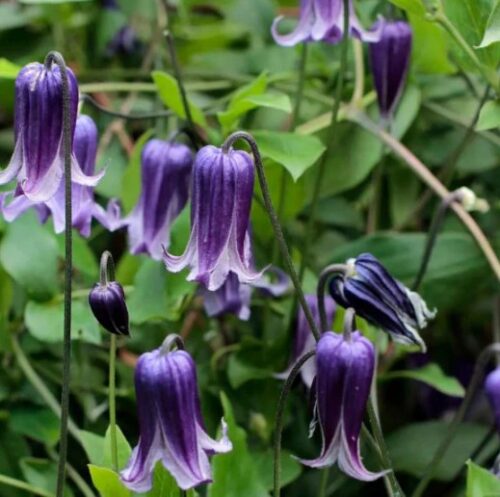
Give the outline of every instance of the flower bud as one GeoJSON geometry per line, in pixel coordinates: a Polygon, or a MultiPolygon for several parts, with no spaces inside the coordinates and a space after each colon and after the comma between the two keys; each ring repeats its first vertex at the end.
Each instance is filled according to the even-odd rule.
{"type": "Polygon", "coordinates": [[[125,295],[122,287],[117,281],[111,281],[104,284],[98,283],[93,287],[89,295],[89,305],[97,321],[109,332],[118,335],[122,335],[129,336],[129,319],[128,312],[125,300],[125,295]]]}

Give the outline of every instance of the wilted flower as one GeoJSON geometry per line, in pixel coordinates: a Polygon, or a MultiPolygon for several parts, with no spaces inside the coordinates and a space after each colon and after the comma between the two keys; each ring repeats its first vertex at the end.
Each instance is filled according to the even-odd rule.
{"type": "MultiPolygon", "coordinates": [[[[72,184],[72,226],[79,230],[80,234],[86,237],[90,236],[92,216],[96,218],[103,226],[112,231],[120,226],[120,208],[116,200],[110,200],[106,211],[95,202],[93,188],[89,186],[85,186],[78,184],[72,184]]],[[[33,202],[18,189],[14,193],[0,194],[0,208],[6,221],[11,222],[28,209],[34,207],[38,214],[41,222],[45,222],[51,213],[53,218],[55,232],[60,233],[64,231],[65,225],[65,188],[64,181],[61,181],[58,189],[54,196],[45,202],[33,202]],[[13,197],[11,201],[7,202],[10,197],[13,197]]],[[[73,144],[73,151],[75,158],[84,174],[93,176],[95,167],[98,139],[98,132],[94,121],[88,115],[79,115],[76,122],[73,144]]]]}
{"type": "Polygon", "coordinates": [[[246,152],[231,149],[227,151],[211,146],[205,146],[198,153],[194,161],[191,212],[191,233],[187,248],[182,256],[165,255],[166,268],[173,272],[178,272],[188,266],[191,270],[188,276],[189,281],[194,280],[205,285],[209,291],[216,290],[222,286],[230,272],[233,272],[241,283],[249,283],[259,278],[262,274],[253,270],[251,263],[251,243],[248,230],[254,180],[254,168],[252,159],[246,152]]]}
{"type": "Polygon", "coordinates": [[[376,22],[373,29],[380,32],[380,40],[369,45],[372,72],[380,110],[383,117],[387,118],[391,116],[401,96],[409,67],[412,44],[412,31],[410,25],[403,21],[387,21],[383,19],[376,22]]]}
{"type": "Polygon", "coordinates": [[[224,284],[218,289],[214,291],[210,291],[201,285],[201,293],[204,299],[204,306],[208,316],[212,317],[227,314],[236,314],[240,320],[248,320],[250,316],[250,304],[253,287],[258,290],[267,297],[279,297],[285,294],[290,288],[290,280],[287,274],[276,267],[269,267],[266,272],[276,274],[276,282],[270,281],[266,274],[249,284],[240,283],[236,275],[230,272],[224,284]]]}
{"type": "Polygon", "coordinates": [[[301,460],[302,463],[310,467],[319,468],[330,466],[337,462],[340,470],[353,478],[364,481],[373,481],[385,473],[371,473],[365,468],[361,460],[359,444],[360,431],[374,373],[375,353],[373,345],[356,330],[349,338],[327,331],[321,336],[316,349],[316,361],[317,373],[315,382],[317,415],[322,437],[322,448],[320,456],[313,460],[301,460]]]}
{"type": "Polygon", "coordinates": [[[141,172],[142,191],[138,202],[132,213],[125,221],[127,225],[132,254],[146,253],[156,260],[160,260],[170,242],[170,231],[172,224],[187,203],[193,158],[192,152],[187,146],[157,139],[152,139],[144,146],[141,158],[142,167],[141,172]]]}
{"type": "MultiPolygon", "coordinates": [[[[299,307],[297,315],[293,348],[290,362],[287,370],[274,376],[279,379],[286,379],[289,375],[293,367],[297,360],[307,353],[315,349],[316,345],[316,341],[312,333],[302,308],[303,307],[299,307]]],[[[300,371],[302,380],[307,387],[310,388],[316,375],[316,363],[309,359],[302,367],[300,371]]],[[[314,294],[306,294],[305,297],[307,304],[310,309],[316,325],[320,328],[320,320],[317,296],[314,294]]],[[[329,296],[325,296],[325,306],[328,328],[332,326],[335,314],[335,302],[329,296]]],[[[320,330],[321,333],[329,330],[320,330]]]]}
{"type": "Polygon", "coordinates": [[[389,333],[395,341],[408,344],[418,344],[425,353],[425,344],[418,332],[427,326],[427,321],[435,317],[436,311],[430,311],[425,302],[417,293],[411,291],[392,277],[377,259],[373,255],[366,253],[347,261],[349,270],[346,274],[333,278],[330,283],[330,292],[336,302],[346,308],[352,307],[359,316],[389,333]]]}
{"type": "Polygon", "coordinates": [[[146,492],[152,488],[152,475],[156,462],[161,460],[162,464],[172,475],[181,489],[186,490],[211,480],[211,472],[208,455],[231,451],[232,445],[226,435],[226,427],[222,421],[223,436],[218,442],[209,437],[203,426],[197,386],[197,379],[195,363],[189,354],[183,350],[167,351],[161,348],[140,356],[135,373],[135,385],[138,409],[140,437],[138,445],[134,449],[127,466],[121,473],[121,479],[126,486],[135,492],[146,492]]]}
{"type": "Polygon", "coordinates": [[[499,431],[500,429],[500,367],[498,367],[488,374],[485,381],[484,388],[492,409],[496,426],[499,431]]]}
{"type": "MultiPolygon", "coordinates": [[[[300,5],[300,11],[298,24],[292,32],[288,34],[279,34],[278,27],[283,18],[283,15],[275,19],[272,26],[272,34],[275,41],[282,46],[292,46],[302,42],[317,41],[323,41],[333,43],[338,43],[343,39],[344,11],[343,0],[301,0],[300,5]]],[[[367,42],[373,42],[378,40],[380,35],[379,30],[365,31],[362,27],[355,13],[352,0],[349,0],[349,35],[359,38],[367,42]]]]}
{"type": "Polygon", "coordinates": [[[92,289],[89,294],[89,305],[97,321],[109,332],[118,335],[129,335],[129,317],[125,299],[125,295],[122,287],[116,280],[103,283],[97,283],[92,289]]]}
{"type": "MultiPolygon", "coordinates": [[[[7,168],[0,173],[0,184],[5,184],[17,177],[20,189],[30,200],[39,202],[48,200],[54,195],[60,186],[64,170],[63,119],[62,77],[58,67],[54,62],[50,67],[37,63],[30,63],[22,69],[16,79],[15,92],[15,146],[13,155],[7,168]]],[[[76,79],[72,71],[68,69],[70,104],[71,141],[73,140],[78,102],[78,88],[76,79]]],[[[76,159],[72,155],[72,182],[93,187],[102,176],[103,172],[95,176],[87,176],[81,169],[76,159]]]]}

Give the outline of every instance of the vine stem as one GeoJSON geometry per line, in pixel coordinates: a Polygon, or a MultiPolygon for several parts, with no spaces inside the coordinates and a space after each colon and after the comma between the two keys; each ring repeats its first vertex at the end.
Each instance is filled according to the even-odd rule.
{"type": "Polygon", "coordinates": [[[302,258],[299,273],[300,282],[303,279],[309,254],[310,243],[314,226],[319,200],[320,192],[326,167],[327,161],[336,142],[336,135],[338,124],[338,117],[342,96],[344,76],[347,64],[347,56],[349,28],[349,13],[350,9],[349,0],[343,0],[343,10],[344,14],[343,23],[343,36],[340,45],[340,63],[330,124],[327,134],[326,149],[320,160],[313,189],[313,194],[304,236],[304,243],[302,251],[302,258]]]}
{"type": "Polygon", "coordinates": [[[281,445],[285,405],[293,383],[305,362],[315,355],[315,351],[314,350],[307,353],[297,360],[285,382],[280,395],[277,408],[275,420],[274,456],[274,488],[273,497],[280,497],[281,461],[281,445]]]}
{"type": "Polygon", "coordinates": [[[115,395],[116,391],[116,361],[117,339],[116,335],[111,334],[110,339],[109,371],[109,413],[110,433],[111,455],[111,459],[112,467],[115,472],[118,472],[118,454],[117,439],[116,416],[116,399],[115,395]]]}
{"type": "Polygon", "coordinates": [[[449,426],[445,436],[433,455],[432,459],[425,469],[421,479],[414,491],[411,497],[421,497],[431,480],[440,462],[446,453],[450,445],[456,434],[457,430],[472,402],[475,394],[483,379],[485,367],[492,356],[500,353],[500,343],[493,343],[484,349],[479,356],[470,382],[467,388],[465,396],[459,408],[456,412],[449,426]]]}
{"type": "Polygon", "coordinates": [[[72,289],[72,210],[71,187],[72,134],[70,108],[70,92],[67,68],[63,57],[60,53],[52,51],[46,56],[45,66],[50,68],[53,62],[58,66],[61,74],[63,111],[63,139],[65,210],[65,228],[64,232],[65,246],[64,298],[64,308],[63,363],[61,401],[60,444],[57,474],[56,497],[63,497],[65,482],[65,473],[67,454],[69,408],[71,353],[71,323],[72,301],[71,295],[72,289]]]}
{"type": "Polygon", "coordinates": [[[318,310],[320,321],[321,332],[326,331],[328,327],[328,323],[326,314],[325,301],[325,294],[326,286],[328,282],[332,275],[337,274],[346,274],[348,270],[348,266],[344,264],[333,264],[326,267],[320,274],[317,285],[317,294],[318,310]]]}
{"type": "MultiPolygon", "coordinates": [[[[449,196],[450,192],[413,153],[395,138],[372,122],[365,114],[353,109],[349,113],[349,119],[357,123],[387,145],[394,153],[400,157],[421,180],[443,200],[449,196]]],[[[453,203],[450,207],[468,230],[483,253],[497,279],[500,280],[500,263],[490,243],[478,225],[469,213],[459,203],[453,203]]]]}

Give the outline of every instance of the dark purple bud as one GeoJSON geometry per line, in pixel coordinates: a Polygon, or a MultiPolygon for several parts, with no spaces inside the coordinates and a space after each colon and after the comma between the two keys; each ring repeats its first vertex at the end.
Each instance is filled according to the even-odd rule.
{"type": "Polygon", "coordinates": [[[189,354],[184,350],[166,351],[165,346],[151,352],[141,355],[136,367],[135,380],[140,436],[138,444],[134,449],[127,466],[121,473],[122,482],[132,491],[140,493],[149,491],[152,486],[152,475],[156,464],[159,460],[176,480],[178,486],[184,490],[212,481],[210,464],[208,456],[215,453],[223,453],[232,450],[232,445],[227,437],[225,424],[222,420],[222,438],[218,441],[212,439],[206,432],[202,421],[195,363],[189,354]]]}
{"type": "MultiPolygon", "coordinates": [[[[293,31],[288,34],[279,34],[278,26],[283,18],[283,15],[275,19],[272,26],[272,34],[275,42],[283,46],[292,46],[302,42],[319,41],[323,41],[331,43],[337,43],[341,41],[343,37],[344,15],[343,0],[301,0],[300,5],[300,11],[298,23],[293,31]]],[[[355,13],[352,0],[349,0],[349,35],[360,39],[366,42],[373,42],[378,40],[380,36],[379,29],[367,31],[363,29],[355,13]]]]}
{"type": "Polygon", "coordinates": [[[485,381],[484,388],[492,409],[495,422],[497,428],[500,432],[500,367],[498,367],[488,374],[485,381]]]}
{"type": "MultiPolygon", "coordinates": [[[[293,367],[297,360],[307,353],[315,349],[316,345],[316,341],[312,333],[302,308],[299,307],[297,315],[297,322],[295,330],[294,342],[291,356],[287,370],[274,376],[279,379],[286,379],[289,375],[293,367]]],[[[300,371],[302,380],[307,387],[311,388],[314,379],[316,375],[316,363],[312,360],[308,360],[303,366],[300,371]]],[[[317,297],[315,294],[306,294],[305,297],[314,319],[317,326],[320,327],[320,321],[317,297]]],[[[330,328],[333,324],[336,306],[334,301],[329,296],[325,296],[325,305],[328,327],[330,328]]],[[[320,330],[324,332],[328,330],[320,330]]]]}
{"type": "Polygon", "coordinates": [[[133,254],[146,253],[156,260],[161,260],[165,249],[169,247],[171,226],[188,201],[189,188],[193,159],[193,154],[186,145],[156,139],[152,139],[144,146],[141,158],[142,167],[141,172],[142,191],[137,205],[127,220],[130,245],[130,249],[133,254]]]}
{"type": "Polygon", "coordinates": [[[344,275],[333,278],[330,283],[330,293],[337,303],[346,308],[352,307],[360,317],[389,333],[396,342],[419,345],[424,353],[427,347],[418,332],[427,326],[428,321],[436,316],[436,310],[430,311],[425,302],[418,293],[411,291],[391,276],[378,260],[371,254],[366,253],[347,261],[349,271],[344,275]]]}
{"type": "Polygon", "coordinates": [[[373,345],[356,330],[349,338],[330,332],[325,332],[319,340],[316,350],[316,403],[318,419],[322,437],[322,448],[320,456],[313,460],[300,460],[303,464],[316,468],[329,467],[337,462],[339,469],[351,477],[363,481],[372,481],[382,476],[386,472],[371,473],[363,465],[360,454],[359,440],[362,423],[374,374],[375,352],[373,345]]]}
{"type": "Polygon", "coordinates": [[[193,179],[191,213],[191,236],[184,254],[180,256],[165,254],[165,261],[168,271],[177,272],[187,267],[191,269],[187,280],[200,282],[210,291],[216,290],[222,286],[230,272],[233,272],[241,283],[250,283],[261,277],[261,273],[254,271],[251,262],[251,243],[248,231],[254,180],[254,167],[252,159],[246,152],[232,149],[226,152],[213,146],[205,146],[197,153],[193,169],[193,179]]]}
{"type": "Polygon", "coordinates": [[[125,295],[122,287],[117,281],[110,281],[104,284],[98,282],[92,289],[89,295],[89,305],[97,321],[108,331],[112,334],[129,336],[129,319],[128,312],[125,300],[125,295]]]}
{"type": "MultiPolygon", "coordinates": [[[[48,200],[54,195],[60,186],[64,171],[62,78],[58,66],[54,63],[50,67],[37,63],[31,63],[23,68],[16,79],[15,112],[15,146],[13,155],[7,168],[0,173],[0,184],[5,184],[16,176],[24,194],[29,200],[39,202],[48,200]]],[[[72,71],[68,69],[70,101],[71,136],[73,140],[78,102],[78,87],[76,79],[72,71]]],[[[93,187],[102,176],[103,172],[96,176],[85,176],[73,155],[72,166],[72,182],[93,187]]]]}
{"type": "Polygon", "coordinates": [[[380,40],[369,45],[372,73],[381,115],[385,118],[390,118],[400,98],[405,82],[409,66],[412,44],[412,31],[410,25],[403,21],[394,21],[378,20],[372,28],[381,32],[380,40]]]}

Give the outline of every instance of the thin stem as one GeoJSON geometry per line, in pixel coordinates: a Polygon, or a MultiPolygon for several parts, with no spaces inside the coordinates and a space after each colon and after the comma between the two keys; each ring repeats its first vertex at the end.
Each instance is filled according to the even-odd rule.
{"type": "Polygon", "coordinates": [[[421,479],[411,497],[421,497],[433,477],[438,466],[448,449],[457,432],[458,428],[471,404],[475,394],[483,379],[485,368],[492,355],[500,353],[500,343],[493,343],[483,350],[478,359],[470,382],[467,388],[465,396],[459,408],[456,412],[441,443],[436,450],[421,479]]]}
{"type": "Polygon", "coordinates": [[[344,75],[347,64],[347,57],[349,26],[349,13],[350,9],[349,0],[343,0],[343,10],[344,14],[343,25],[343,37],[340,46],[340,65],[338,74],[330,125],[327,134],[326,149],[320,160],[314,185],[313,194],[311,204],[309,211],[309,217],[306,225],[299,276],[300,282],[303,279],[309,255],[309,250],[312,237],[320,194],[327,161],[330,156],[336,142],[336,136],[338,125],[338,115],[340,107],[343,89],[344,75]]]}
{"type": "Polygon", "coordinates": [[[327,493],[328,483],[330,471],[330,467],[327,467],[322,470],[321,475],[320,487],[319,488],[318,497],[327,497],[327,493]]]}
{"type": "Polygon", "coordinates": [[[116,335],[112,334],[110,336],[109,374],[109,413],[110,433],[111,455],[111,460],[113,471],[118,472],[118,453],[117,440],[116,417],[116,399],[115,395],[116,389],[116,356],[117,342],[116,335]]]}
{"type": "Polygon", "coordinates": [[[115,267],[113,258],[111,253],[107,250],[102,253],[100,263],[100,285],[105,286],[111,281],[115,281],[115,267]]]}
{"type": "Polygon", "coordinates": [[[352,39],[354,58],[355,80],[354,85],[354,89],[351,101],[352,105],[358,106],[362,105],[362,101],[364,93],[364,81],[365,75],[363,53],[363,45],[361,41],[354,38],[352,39]]]}
{"type": "MultiPolygon", "coordinates": [[[[408,167],[442,199],[448,198],[449,192],[444,186],[416,156],[400,142],[392,136],[374,124],[366,115],[356,111],[351,111],[349,118],[360,125],[387,145],[397,155],[406,163],[408,167]]],[[[453,203],[451,208],[468,230],[483,253],[497,279],[500,279],[500,263],[491,245],[479,226],[466,210],[459,203],[453,203]]]]}
{"type": "Polygon", "coordinates": [[[284,237],[282,229],[273,206],[272,201],[266,179],[262,159],[255,139],[248,132],[238,131],[228,137],[222,147],[224,151],[228,151],[237,140],[242,139],[248,143],[252,152],[259,182],[261,189],[265,207],[271,221],[272,227],[290,276],[292,280],[297,296],[309,325],[312,333],[318,341],[320,335],[310,309],[306,301],[301,285],[299,277],[296,271],[284,237]]]}
{"type": "Polygon", "coordinates": [[[61,395],[61,412],[59,457],[57,474],[56,497],[62,497],[64,492],[65,478],[65,470],[67,455],[67,444],[69,409],[71,350],[71,322],[72,300],[71,296],[72,288],[72,226],[71,169],[72,139],[71,108],[69,80],[66,66],[63,56],[57,52],[49,52],[45,60],[45,65],[49,68],[53,62],[58,66],[61,74],[63,110],[63,139],[65,210],[65,261],[64,284],[64,319],[62,388],[61,395]]]}
{"type": "Polygon", "coordinates": [[[351,339],[352,332],[355,330],[355,322],[356,314],[353,308],[350,307],[345,310],[344,317],[343,336],[345,340],[349,342],[351,339]]]}
{"type": "Polygon", "coordinates": [[[419,288],[422,282],[427,269],[436,240],[445,218],[447,212],[451,204],[461,198],[461,194],[458,190],[450,193],[446,198],[442,200],[435,213],[428,234],[426,244],[418,272],[412,287],[413,291],[418,291],[419,288]]]}
{"type": "Polygon", "coordinates": [[[296,362],[291,371],[283,386],[279,399],[276,413],[275,424],[274,453],[274,488],[273,497],[280,497],[281,486],[280,482],[281,476],[281,445],[284,416],[285,405],[293,383],[305,362],[315,355],[315,351],[310,351],[303,356],[296,362]]]}
{"type": "Polygon", "coordinates": [[[348,271],[348,266],[344,264],[333,264],[326,267],[321,273],[318,279],[317,288],[317,293],[318,309],[320,320],[321,333],[327,330],[328,326],[325,304],[325,294],[326,286],[330,278],[335,274],[346,274],[348,271]]]}
{"type": "Polygon", "coordinates": [[[32,494],[42,497],[54,497],[54,494],[44,489],[39,488],[31,485],[21,480],[16,479],[5,475],[0,475],[0,484],[8,485],[8,486],[20,489],[32,494]]]}

